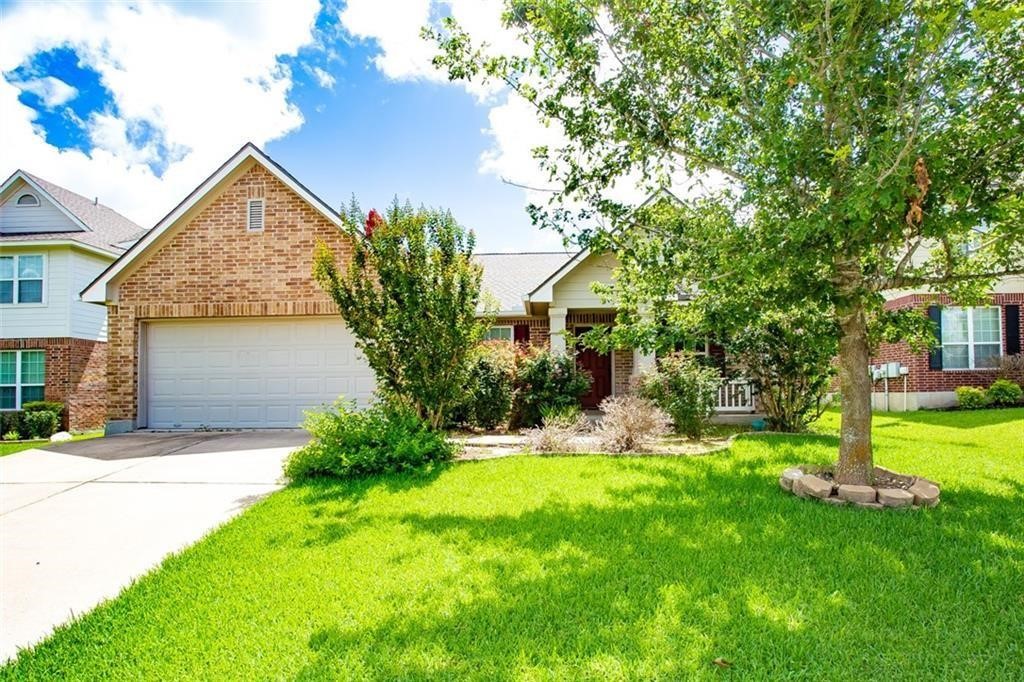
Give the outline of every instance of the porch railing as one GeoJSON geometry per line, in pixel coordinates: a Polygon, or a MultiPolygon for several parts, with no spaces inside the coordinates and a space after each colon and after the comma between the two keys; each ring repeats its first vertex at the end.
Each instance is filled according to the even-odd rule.
{"type": "Polygon", "coordinates": [[[752,413],[756,411],[756,400],[753,386],[748,380],[742,379],[722,381],[719,389],[716,404],[716,411],[720,413],[752,413]]]}

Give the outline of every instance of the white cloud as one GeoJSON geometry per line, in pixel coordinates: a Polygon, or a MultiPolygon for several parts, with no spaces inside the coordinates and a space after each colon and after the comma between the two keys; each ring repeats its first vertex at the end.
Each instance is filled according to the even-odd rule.
{"type": "MultiPolygon", "coordinates": [[[[292,83],[291,73],[277,58],[292,55],[313,41],[313,23],[319,10],[318,0],[286,0],[254,4],[167,3],[145,0],[135,3],[28,3],[6,8],[0,30],[0,72],[9,72],[38,54],[61,46],[74,49],[82,65],[97,72],[114,99],[110,111],[95,112],[85,123],[94,148],[88,155],[74,149],[61,150],[46,142],[34,124],[36,112],[18,101],[20,84],[0,82],[0,144],[6,173],[19,166],[88,196],[95,196],[148,227],[247,139],[262,145],[302,126],[303,115],[288,98],[292,83]],[[169,149],[174,150],[160,178],[148,166],[169,149]],[[132,133],[143,126],[149,133],[141,143],[132,133]]],[[[69,95],[57,87],[50,91],[52,102],[69,95]]]]}
{"type": "Polygon", "coordinates": [[[67,103],[76,97],[79,92],[76,88],[61,80],[52,76],[43,76],[45,77],[28,79],[15,83],[22,92],[29,92],[38,96],[46,108],[52,109],[67,103]]]}
{"type": "Polygon", "coordinates": [[[322,68],[314,65],[310,70],[312,74],[322,88],[329,89],[333,89],[336,82],[335,77],[322,68]]]}

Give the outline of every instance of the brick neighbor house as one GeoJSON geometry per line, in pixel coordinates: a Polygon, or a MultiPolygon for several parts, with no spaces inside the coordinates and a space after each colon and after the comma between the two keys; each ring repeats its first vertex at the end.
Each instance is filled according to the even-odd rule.
{"type": "MultiPolygon", "coordinates": [[[[990,305],[967,308],[956,306],[946,297],[919,291],[889,292],[886,309],[917,309],[932,320],[941,346],[930,352],[914,352],[907,343],[882,343],[872,361],[878,368],[873,397],[875,409],[897,411],[947,407],[956,404],[955,389],[960,386],[987,387],[1002,374],[999,367],[1002,357],[1021,354],[1021,339],[1024,334],[1024,321],[1021,317],[1021,308],[1024,303],[1024,277],[1007,277],[997,283],[990,295],[990,305]],[[886,379],[881,366],[896,362],[902,371],[892,372],[895,376],[886,379]]],[[[1024,382],[1024,371],[1018,370],[1007,375],[1014,381],[1024,382]]]]}
{"type": "Polygon", "coordinates": [[[18,410],[26,402],[43,399],[66,403],[64,427],[80,431],[104,425],[106,414],[106,316],[103,310],[79,300],[79,291],[125,251],[124,242],[138,237],[143,228],[94,199],[89,199],[18,169],[0,187],[0,410],[18,410]]]}

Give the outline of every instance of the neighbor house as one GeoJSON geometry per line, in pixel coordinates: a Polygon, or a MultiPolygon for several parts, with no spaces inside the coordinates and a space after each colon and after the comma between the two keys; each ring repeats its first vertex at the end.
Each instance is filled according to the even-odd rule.
{"type": "Polygon", "coordinates": [[[66,403],[64,428],[82,430],[104,425],[106,414],[106,311],[81,301],[78,292],[126,250],[125,242],[138,237],[142,230],[138,225],[108,207],[18,169],[0,187],[0,410],[19,410],[27,401],[46,400],[66,403]]]}
{"type": "MultiPolygon", "coordinates": [[[[316,240],[323,240],[345,261],[353,250],[338,214],[256,147],[248,143],[81,292],[84,300],[107,305],[109,325],[108,362],[108,429],[226,427],[295,427],[305,411],[342,395],[366,403],[372,396],[376,381],[331,300],[310,277],[311,259],[316,240]]],[[[485,254],[476,257],[484,268],[484,287],[500,311],[489,338],[549,345],[556,350],[566,350],[566,331],[580,333],[595,325],[613,322],[615,310],[590,290],[592,281],[609,281],[615,262],[610,255],[583,253],[485,254]]],[[[653,356],[626,349],[605,354],[583,349],[578,361],[594,375],[593,389],[583,400],[584,407],[595,407],[604,397],[625,391],[631,377],[653,363],[653,356]]],[[[722,409],[749,413],[754,409],[749,386],[728,384],[723,390],[722,409]]]]}
{"type": "Polygon", "coordinates": [[[874,405],[876,409],[898,411],[948,407],[956,404],[955,389],[960,386],[986,388],[1002,375],[1018,382],[1024,382],[1024,371],[1002,368],[1005,357],[1021,354],[1021,339],[1024,334],[1024,321],[1021,317],[1021,307],[1024,303],[1024,276],[1005,277],[992,288],[987,305],[968,307],[954,306],[949,298],[924,291],[887,291],[885,308],[891,310],[916,309],[932,320],[939,345],[931,351],[914,350],[906,342],[881,344],[872,362],[875,366],[874,405]],[[890,365],[893,371],[885,372],[890,365]]]}

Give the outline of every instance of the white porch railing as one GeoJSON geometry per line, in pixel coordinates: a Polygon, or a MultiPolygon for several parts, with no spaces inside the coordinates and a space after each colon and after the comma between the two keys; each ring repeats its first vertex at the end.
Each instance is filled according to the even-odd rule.
{"type": "Polygon", "coordinates": [[[741,379],[723,381],[719,388],[715,409],[720,413],[756,413],[756,401],[753,386],[748,380],[741,379]]]}

